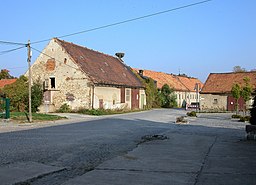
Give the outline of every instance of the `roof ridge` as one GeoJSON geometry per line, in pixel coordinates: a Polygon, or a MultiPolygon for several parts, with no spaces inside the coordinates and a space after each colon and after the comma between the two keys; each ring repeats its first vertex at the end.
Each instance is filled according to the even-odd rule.
{"type": "Polygon", "coordinates": [[[256,71],[242,71],[244,72],[240,71],[242,72],[228,72],[214,73],[209,73],[212,74],[233,74],[246,73],[256,73],[256,71]]]}
{"type": "Polygon", "coordinates": [[[78,47],[92,51],[97,53],[105,55],[109,57],[111,57],[117,59],[119,58],[113,56],[109,54],[108,54],[95,50],[92,49],[82,45],[75,44],[72,42],[68,42],[64,40],[61,40],[57,38],[53,38],[55,39],[59,42],[61,42],[72,45],[76,47],[78,47]]]}

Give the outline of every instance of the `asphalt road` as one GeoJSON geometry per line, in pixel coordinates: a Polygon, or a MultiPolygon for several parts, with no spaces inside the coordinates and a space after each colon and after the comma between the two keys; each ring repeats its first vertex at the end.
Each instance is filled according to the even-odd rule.
{"type": "MultiPolygon", "coordinates": [[[[106,183],[106,181],[101,183],[96,182],[101,179],[96,175],[102,173],[100,166],[112,165],[124,163],[123,166],[126,164],[123,160],[119,161],[118,157],[123,156],[135,151],[146,143],[154,142],[152,140],[166,141],[170,147],[169,154],[166,150],[166,145],[162,154],[154,154],[159,160],[164,156],[166,151],[168,154],[168,158],[172,159],[170,153],[181,152],[181,155],[175,155],[175,159],[180,160],[185,160],[191,166],[176,164],[178,170],[176,173],[190,169],[187,173],[189,174],[190,183],[176,183],[179,184],[204,184],[203,182],[210,184],[215,184],[219,174],[213,170],[220,170],[226,159],[234,162],[238,159],[243,159],[241,164],[233,166],[228,166],[228,171],[234,171],[229,178],[239,177],[246,177],[248,184],[256,183],[255,174],[256,165],[252,161],[256,158],[249,153],[256,152],[254,141],[244,141],[244,128],[245,124],[230,120],[230,114],[202,114],[197,118],[189,118],[189,124],[181,125],[175,123],[176,117],[185,115],[186,111],[171,109],[162,109],[136,113],[92,118],[82,121],[83,117],[75,123],[68,123],[62,124],[55,123],[54,126],[44,127],[33,125],[32,129],[13,132],[0,133],[0,180],[1,184],[30,184],[34,185],[41,184],[78,184],[71,181],[78,178],[82,179],[80,184],[88,184],[85,179],[90,179],[91,184],[115,184],[112,182],[106,183]],[[239,175],[237,171],[242,171],[245,169],[250,169],[239,175]],[[228,153],[223,157],[222,152],[228,153]],[[237,158],[232,158],[232,154],[234,154],[237,158]],[[194,165],[193,161],[198,161],[194,165]],[[216,168],[213,164],[217,164],[216,168]],[[87,174],[91,175],[89,178],[87,174]]],[[[154,150],[154,144],[146,153],[154,150]]],[[[156,180],[151,184],[159,184],[156,180]]],[[[170,173],[176,170],[171,168],[170,173]]],[[[142,179],[139,184],[144,184],[142,179]]],[[[73,120],[76,115],[72,115],[73,120]]],[[[175,165],[175,160],[171,162],[175,165]]],[[[224,182],[229,180],[224,178],[224,182]]],[[[151,161],[153,165],[155,161],[151,161]]],[[[146,175],[144,179],[148,179],[146,175]]],[[[141,153],[145,152],[143,149],[141,153]]]]}

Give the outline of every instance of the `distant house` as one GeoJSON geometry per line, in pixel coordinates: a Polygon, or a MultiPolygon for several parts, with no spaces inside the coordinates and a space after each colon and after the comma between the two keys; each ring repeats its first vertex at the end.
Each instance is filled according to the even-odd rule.
{"type": "MultiPolygon", "coordinates": [[[[211,73],[208,77],[201,92],[200,91],[201,97],[201,109],[204,110],[221,110],[234,111],[235,109],[235,100],[232,96],[231,89],[232,91],[232,86],[236,83],[241,84],[239,85],[244,85],[244,80],[242,80],[246,77],[250,77],[250,82],[254,90],[255,90],[256,86],[256,72],[238,72],[236,73],[211,73]]],[[[239,100],[239,110],[243,110],[245,103],[244,101],[241,97],[239,100]]],[[[246,103],[252,104],[252,100],[246,103]]]]}
{"type": "Polygon", "coordinates": [[[17,79],[1,79],[0,82],[0,88],[2,88],[7,85],[14,83],[17,79]]]}
{"type": "Polygon", "coordinates": [[[129,109],[140,109],[144,107],[146,103],[146,97],[144,87],[141,82],[131,70],[129,66],[125,65],[121,58],[123,54],[119,53],[120,58],[112,56],[80,46],[54,38],[48,44],[36,60],[32,67],[32,77],[33,81],[40,80],[44,85],[44,97],[43,104],[40,108],[40,112],[52,112],[59,108],[64,104],[68,104],[73,109],[85,108],[88,109],[118,109],[126,108],[129,109]]]}
{"type": "Polygon", "coordinates": [[[152,78],[156,82],[158,90],[159,89],[161,89],[164,84],[168,84],[171,88],[173,88],[177,98],[177,103],[179,107],[184,107],[189,104],[198,102],[199,100],[199,91],[200,91],[203,84],[201,81],[196,78],[183,76],[179,75],[170,74],[148,70],[144,70],[134,69],[135,70],[142,76],[144,76],[152,78]]]}

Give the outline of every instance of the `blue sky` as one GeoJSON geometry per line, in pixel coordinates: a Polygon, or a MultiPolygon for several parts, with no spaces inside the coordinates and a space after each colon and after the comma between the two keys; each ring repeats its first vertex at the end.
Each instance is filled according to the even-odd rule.
{"type": "MultiPolygon", "coordinates": [[[[238,65],[249,70],[256,68],[256,12],[256,0],[213,0],[206,3],[156,16],[120,25],[64,38],[62,39],[111,55],[121,51],[125,53],[124,61],[128,66],[176,74],[180,72],[198,78],[204,83],[209,73],[231,72],[234,66],[238,65]]],[[[31,42],[48,39],[105,25],[154,13],[198,2],[201,0],[90,0],[75,0],[69,1],[57,0],[31,1],[33,0],[19,1],[1,1],[0,11],[1,23],[0,40],[26,43],[30,38],[31,42]]],[[[0,55],[0,69],[9,69],[12,75],[19,76],[27,70],[26,48],[0,55]]],[[[0,52],[18,47],[17,46],[0,44],[0,52]]],[[[46,46],[47,42],[31,45],[40,51],[46,46]]],[[[33,50],[32,63],[39,54],[33,50]]]]}

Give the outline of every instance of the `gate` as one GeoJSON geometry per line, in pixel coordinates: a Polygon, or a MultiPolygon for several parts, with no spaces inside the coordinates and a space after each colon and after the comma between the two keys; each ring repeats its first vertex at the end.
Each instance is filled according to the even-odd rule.
{"type": "Polygon", "coordinates": [[[8,98],[0,98],[0,118],[5,119],[9,119],[10,117],[10,99],[8,98]]]}

